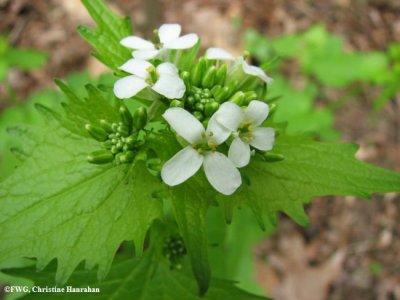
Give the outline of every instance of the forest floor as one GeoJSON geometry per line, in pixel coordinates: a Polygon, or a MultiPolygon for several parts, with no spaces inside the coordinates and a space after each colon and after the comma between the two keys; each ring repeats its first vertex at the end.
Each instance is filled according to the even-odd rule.
{"type": "MultiPolygon", "coordinates": [[[[279,300],[340,300],[344,299],[365,300],[400,300],[400,194],[388,194],[384,196],[374,196],[371,201],[361,201],[353,197],[327,197],[316,199],[307,208],[312,226],[303,228],[282,216],[277,232],[254,248],[254,258],[257,263],[257,280],[264,286],[267,293],[279,300]]],[[[116,11],[131,12],[136,32],[146,35],[163,22],[180,22],[185,31],[199,33],[205,47],[212,46],[225,47],[237,53],[241,53],[243,45],[241,36],[247,28],[253,28],[266,35],[272,37],[304,30],[316,23],[325,23],[330,32],[344,37],[348,50],[384,50],[392,41],[400,41],[400,0],[328,0],[324,1],[268,0],[174,0],[110,0],[116,11]],[[238,19],[242,25],[237,26],[238,19]]],[[[90,48],[76,32],[76,27],[81,24],[92,24],[79,0],[60,1],[54,0],[0,0],[0,32],[7,35],[14,46],[36,48],[49,52],[49,61],[43,69],[27,72],[12,70],[9,75],[10,82],[21,100],[30,94],[41,89],[53,86],[53,78],[61,78],[70,73],[88,69],[94,76],[106,70],[90,56],[90,48]]],[[[380,113],[372,117],[372,91],[367,87],[363,93],[345,104],[336,114],[335,126],[341,133],[344,140],[360,144],[359,158],[377,165],[400,171],[400,96],[388,103],[380,113]]],[[[288,68],[287,77],[295,76],[296,72],[288,68]]],[[[2,101],[0,88],[0,108],[6,105],[2,101]]]]}

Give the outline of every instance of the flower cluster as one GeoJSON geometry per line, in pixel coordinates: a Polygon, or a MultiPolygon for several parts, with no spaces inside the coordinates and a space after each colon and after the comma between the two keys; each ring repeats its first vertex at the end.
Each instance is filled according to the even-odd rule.
{"type": "MultiPolygon", "coordinates": [[[[270,107],[265,98],[266,86],[273,82],[261,68],[248,64],[246,55],[235,57],[225,50],[218,48],[210,48],[197,61],[196,56],[199,40],[198,36],[193,33],[181,36],[181,27],[177,24],[163,24],[155,33],[155,41],[148,41],[136,36],[130,36],[119,41],[122,45],[133,50],[131,58],[119,67],[126,75],[114,83],[114,93],[117,98],[124,99],[139,97],[142,92],[147,90],[158,96],[152,100],[159,103],[158,112],[176,135],[183,148],[163,164],[161,171],[161,178],[168,186],[174,186],[182,183],[203,168],[209,183],[219,192],[226,195],[234,193],[242,183],[240,169],[248,165],[253,155],[271,150],[274,144],[275,132],[273,128],[263,126],[270,112],[270,107]]],[[[117,142],[112,148],[123,144],[117,142]]]]}

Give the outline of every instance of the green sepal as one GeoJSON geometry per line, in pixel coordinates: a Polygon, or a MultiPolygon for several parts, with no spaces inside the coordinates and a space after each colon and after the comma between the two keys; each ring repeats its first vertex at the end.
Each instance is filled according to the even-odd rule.
{"type": "Polygon", "coordinates": [[[95,164],[106,164],[111,162],[114,160],[114,156],[113,155],[110,151],[106,150],[97,150],[99,151],[95,151],[89,154],[87,157],[88,162],[95,164]]]}
{"type": "Polygon", "coordinates": [[[108,136],[107,132],[101,127],[90,124],[86,124],[85,127],[86,131],[96,140],[99,141],[103,141],[107,140],[108,136]]]}
{"type": "Polygon", "coordinates": [[[121,105],[119,109],[119,112],[121,120],[123,123],[124,124],[130,129],[132,128],[133,120],[132,116],[128,109],[125,105],[121,105]]]}
{"type": "Polygon", "coordinates": [[[208,68],[203,77],[201,83],[203,88],[211,88],[214,84],[216,76],[216,72],[217,72],[216,68],[213,64],[212,66],[208,68]]]}
{"type": "Polygon", "coordinates": [[[206,68],[206,61],[204,58],[200,58],[198,62],[194,67],[191,73],[191,83],[196,86],[199,86],[202,81],[206,68]]]}
{"type": "Polygon", "coordinates": [[[217,71],[216,73],[215,84],[223,85],[225,81],[227,70],[227,65],[225,64],[223,64],[217,71]]]}
{"type": "Polygon", "coordinates": [[[238,105],[238,106],[242,106],[244,104],[245,94],[241,91],[239,91],[235,93],[229,100],[229,101],[234,103],[238,105]]]}
{"type": "Polygon", "coordinates": [[[134,127],[138,130],[140,130],[144,128],[147,123],[147,111],[145,107],[140,107],[134,111],[133,117],[134,127]]]}

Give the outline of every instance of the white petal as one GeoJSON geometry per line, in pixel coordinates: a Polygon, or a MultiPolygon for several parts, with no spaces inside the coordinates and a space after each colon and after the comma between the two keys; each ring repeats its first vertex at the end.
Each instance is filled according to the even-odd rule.
{"type": "Polygon", "coordinates": [[[165,44],[166,43],[170,42],[178,38],[181,32],[181,26],[178,24],[164,24],[159,28],[158,32],[161,43],[165,44]]]}
{"type": "Polygon", "coordinates": [[[157,72],[160,74],[167,74],[175,76],[178,74],[178,70],[175,65],[171,63],[166,62],[157,66],[157,72]]]}
{"type": "Polygon", "coordinates": [[[190,146],[187,146],[176,154],[169,160],[165,163],[161,171],[161,176],[163,181],[170,186],[174,186],[179,184],[185,181],[196,173],[199,169],[203,163],[204,157],[201,155],[194,149],[190,146]]]}
{"type": "Polygon", "coordinates": [[[249,103],[248,107],[244,110],[245,119],[247,120],[251,120],[256,127],[262,124],[267,117],[269,113],[269,108],[268,104],[265,103],[257,100],[254,100],[249,103]]]}
{"type": "Polygon", "coordinates": [[[216,119],[219,123],[232,131],[236,131],[243,119],[244,115],[243,111],[242,110],[239,106],[234,103],[230,102],[224,102],[215,113],[216,119]]]}
{"type": "Polygon", "coordinates": [[[159,78],[156,83],[151,88],[160,94],[170,99],[180,99],[184,95],[186,88],[186,87],[183,81],[179,76],[175,75],[164,74],[160,74],[159,78]]]}
{"type": "Polygon", "coordinates": [[[240,168],[246,166],[250,161],[250,146],[246,143],[242,141],[239,137],[236,137],[233,141],[229,149],[228,154],[229,159],[231,160],[236,167],[240,168]]]}
{"type": "Polygon", "coordinates": [[[147,50],[143,49],[141,50],[136,50],[132,52],[132,56],[137,59],[145,60],[149,60],[155,58],[160,52],[160,50],[152,49],[147,50]]]}
{"type": "Polygon", "coordinates": [[[265,151],[271,150],[273,147],[275,139],[275,132],[273,128],[266,128],[260,127],[258,128],[257,128],[253,131],[254,137],[251,141],[250,144],[254,147],[260,150],[265,151]]]}
{"type": "Polygon", "coordinates": [[[211,139],[214,140],[217,145],[219,145],[223,143],[223,142],[227,140],[232,132],[233,131],[229,129],[217,122],[215,113],[210,119],[208,123],[207,130],[207,134],[212,133],[212,135],[211,139]]]}
{"type": "Polygon", "coordinates": [[[183,138],[188,142],[192,144],[201,141],[202,135],[205,131],[203,125],[190,113],[182,108],[174,107],[175,108],[170,108],[165,111],[163,115],[164,118],[175,131],[183,138]]]}
{"type": "Polygon", "coordinates": [[[187,49],[192,47],[198,42],[199,38],[197,34],[192,33],[183,36],[164,44],[164,48],[169,49],[187,49]]]}
{"type": "Polygon", "coordinates": [[[233,60],[235,59],[232,54],[225,50],[221,48],[210,48],[206,51],[205,58],[209,59],[228,60],[233,60]]]}
{"type": "Polygon", "coordinates": [[[140,77],[144,79],[145,79],[149,76],[147,69],[152,66],[152,64],[144,60],[138,59],[132,58],[134,59],[130,59],[121,66],[118,68],[124,71],[135,75],[140,77]]]}
{"type": "Polygon", "coordinates": [[[129,98],[135,95],[143,89],[149,85],[141,78],[132,75],[121,78],[114,83],[114,93],[117,98],[124,99],[129,98]]]}
{"type": "Polygon", "coordinates": [[[219,192],[226,195],[231,195],[241,184],[241,179],[240,172],[226,156],[221,153],[217,152],[210,152],[205,155],[204,162],[204,168],[206,176],[211,185],[219,192]]]}
{"type": "Polygon", "coordinates": [[[120,42],[120,44],[126,47],[134,49],[145,49],[150,50],[155,49],[155,48],[154,44],[149,41],[148,41],[136,36],[130,36],[123,38],[120,42]]]}
{"type": "Polygon", "coordinates": [[[243,59],[242,65],[243,71],[247,74],[259,77],[261,79],[267,83],[272,83],[273,81],[273,79],[266,75],[266,74],[261,68],[254,66],[250,65],[245,61],[243,59]]]}

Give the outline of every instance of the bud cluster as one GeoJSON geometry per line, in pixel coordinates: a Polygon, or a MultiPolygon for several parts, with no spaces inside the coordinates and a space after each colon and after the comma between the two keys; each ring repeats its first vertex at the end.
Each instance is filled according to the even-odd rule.
{"type": "Polygon", "coordinates": [[[180,268],[179,260],[183,258],[187,253],[187,251],[183,240],[181,236],[175,235],[176,236],[171,236],[167,238],[164,242],[163,254],[171,263],[171,268],[180,268]]]}
{"type": "Polygon", "coordinates": [[[142,145],[143,141],[139,139],[139,131],[144,128],[147,122],[147,114],[146,109],[142,107],[137,109],[132,116],[128,109],[122,105],[119,109],[120,121],[111,123],[103,119],[99,121],[99,125],[90,124],[86,124],[85,127],[87,131],[93,138],[102,143],[103,149],[92,152],[88,156],[88,162],[96,164],[106,164],[114,161],[118,164],[125,163],[129,163],[133,161],[139,147],[142,145]]]}
{"type": "Polygon", "coordinates": [[[241,91],[239,87],[243,86],[241,81],[237,79],[230,79],[227,70],[227,65],[223,64],[218,68],[213,61],[201,58],[193,67],[190,72],[185,71],[181,74],[186,86],[186,93],[184,98],[180,100],[174,100],[170,102],[170,107],[181,107],[189,111],[200,121],[206,126],[210,118],[218,109],[221,104],[227,101],[230,101],[240,106],[246,106],[253,100],[260,98],[254,90],[246,91],[241,91]]]}

